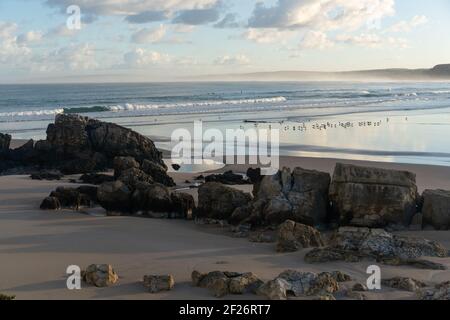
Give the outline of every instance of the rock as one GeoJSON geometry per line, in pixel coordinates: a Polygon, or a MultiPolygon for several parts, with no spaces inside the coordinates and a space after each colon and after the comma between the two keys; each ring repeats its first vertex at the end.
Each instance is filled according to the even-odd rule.
{"type": "Polygon", "coordinates": [[[379,262],[386,265],[397,266],[411,266],[419,269],[432,270],[447,270],[446,266],[442,264],[426,260],[420,259],[402,259],[398,257],[381,257],[377,259],[377,262],[379,262]]]}
{"type": "Polygon", "coordinates": [[[423,256],[436,257],[447,257],[448,251],[442,244],[425,239],[408,237],[391,234],[381,229],[373,229],[345,227],[340,229],[330,238],[330,243],[331,247],[358,252],[368,256],[381,257],[398,257],[401,259],[415,259],[423,256]]]}
{"type": "Polygon", "coordinates": [[[340,261],[355,262],[360,261],[364,258],[381,261],[396,261],[392,259],[398,259],[398,261],[405,261],[419,258],[423,256],[436,257],[447,257],[448,252],[444,246],[436,242],[424,239],[400,236],[391,234],[381,229],[356,228],[352,227],[340,228],[329,240],[329,247],[314,249],[305,255],[305,261],[309,263],[316,263],[332,261],[340,261]]]}
{"type": "Polygon", "coordinates": [[[368,291],[368,290],[367,286],[361,283],[357,283],[352,287],[352,291],[357,292],[363,292],[368,291]]]}
{"type": "Polygon", "coordinates": [[[222,219],[229,220],[235,209],[247,205],[251,200],[251,196],[248,194],[238,190],[213,182],[206,183],[199,188],[198,193],[198,197],[199,201],[197,210],[196,211],[196,217],[203,218],[222,219]]]}
{"type": "Polygon", "coordinates": [[[9,155],[10,158],[14,161],[20,162],[24,162],[25,163],[33,160],[35,154],[34,149],[34,140],[30,139],[24,144],[16,149],[10,150],[9,155]]]}
{"type": "Polygon", "coordinates": [[[40,209],[43,210],[59,210],[61,209],[61,205],[57,197],[48,197],[44,199],[40,206],[40,209]]]}
{"type": "Polygon", "coordinates": [[[334,248],[327,247],[325,248],[317,248],[310,251],[304,256],[305,262],[313,264],[316,263],[322,263],[336,261],[354,262],[358,262],[367,256],[356,251],[345,250],[334,248]]]}
{"type": "Polygon", "coordinates": [[[308,296],[318,295],[322,294],[333,293],[339,290],[339,286],[337,282],[330,273],[323,273],[317,274],[310,272],[301,272],[293,270],[286,270],[278,276],[279,279],[283,279],[287,284],[286,290],[288,294],[291,294],[297,297],[305,295],[308,296]]]}
{"type": "Polygon", "coordinates": [[[89,199],[91,203],[98,203],[97,192],[98,194],[98,187],[94,186],[81,186],[76,189],[80,194],[81,194],[85,196],[89,199]]]}
{"type": "Polygon", "coordinates": [[[277,252],[294,252],[304,248],[321,247],[325,245],[323,240],[319,231],[311,227],[289,220],[288,220],[279,226],[277,248],[277,252]]]}
{"type": "Polygon", "coordinates": [[[335,278],[334,279],[333,275],[327,272],[323,272],[318,275],[316,279],[312,282],[310,289],[307,291],[307,295],[317,295],[330,294],[338,291],[339,289],[339,285],[335,278]]]}
{"type": "Polygon", "coordinates": [[[347,297],[354,300],[368,300],[367,297],[367,296],[360,292],[358,292],[351,290],[347,290],[345,294],[346,296],[347,297]]]}
{"type": "Polygon", "coordinates": [[[331,178],[329,174],[300,168],[295,168],[291,174],[289,169],[284,168],[283,170],[272,176],[264,176],[255,189],[256,196],[253,205],[253,223],[260,224],[272,224],[277,225],[289,219],[298,222],[309,225],[319,225],[327,222],[327,215],[329,203],[328,198],[328,191],[331,178]]]}
{"type": "Polygon", "coordinates": [[[11,139],[12,139],[11,135],[7,134],[4,134],[0,133],[0,153],[3,152],[8,152],[10,148],[11,139]]]}
{"type": "Polygon", "coordinates": [[[170,193],[167,187],[161,184],[156,183],[152,184],[146,183],[140,183],[136,185],[136,188],[131,197],[131,202],[132,208],[134,212],[142,211],[148,214],[151,212],[158,213],[166,213],[167,215],[171,212],[173,207],[170,193]]]}
{"type": "Polygon", "coordinates": [[[334,301],[337,299],[331,294],[327,294],[323,295],[320,295],[316,298],[313,300],[324,301],[334,301]]]}
{"type": "Polygon", "coordinates": [[[246,273],[228,272],[214,271],[207,274],[203,274],[197,271],[194,271],[191,276],[193,285],[211,290],[215,297],[222,297],[228,294],[242,294],[251,292],[256,293],[257,290],[263,283],[257,276],[250,272],[246,273]]]}
{"type": "Polygon", "coordinates": [[[259,243],[274,243],[277,241],[277,237],[274,231],[269,229],[267,230],[262,230],[251,232],[249,236],[249,240],[250,242],[259,243]]]}
{"type": "Polygon", "coordinates": [[[15,300],[16,296],[14,295],[8,295],[0,293],[0,301],[10,301],[15,300]]]}
{"type": "Polygon", "coordinates": [[[399,277],[394,277],[396,278],[382,280],[382,285],[393,288],[406,291],[415,292],[422,288],[426,287],[426,284],[420,281],[411,278],[399,277]]]}
{"type": "Polygon", "coordinates": [[[210,175],[205,178],[206,183],[207,182],[216,182],[221,183],[227,185],[240,185],[249,184],[249,180],[245,180],[243,176],[238,174],[235,174],[231,171],[226,171],[225,173],[221,174],[210,175]]]}
{"type": "Polygon", "coordinates": [[[144,275],[143,283],[144,287],[148,289],[150,293],[157,293],[163,291],[168,291],[172,290],[175,284],[175,282],[173,276],[169,275],[157,276],[159,275],[146,275],[145,277],[144,275]]]}
{"type": "Polygon", "coordinates": [[[258,193],[260,184],[263,176],[261,174],[261,168],[255,168],[257,169],[249,168],[247,171],[246,175],[247,175],[249,182],[253,184],[253,195],[256,197],[258,193]]]}
{"type": "Polygon", "coordinates": [[[179,171],[181,168],[182,167],[178,164],[172,164],[172,169],[176,171],[179,171]]]}
{"type": "Polygon", "coordinates": [[[236,208],[229,219],[229,223],[233,225],[238,225],[244,223],[245,223],[246,219],[250,217],[252,212],[252,206],[249,204],[236,208]]]}
{"type": "Polygon", "coordinates": [[[120,181],[115,181],[113,182],[107,182],[100,185],[98,189],[97,196],[100,205],[108,211],[131,212],[131,202],[130,204],[131,191],[127,185],[120,181]]]}
{"type": "Polygon", "coordinates": [[[423,228],[423,214],[421,213],[416,213],[413,217],[410,224],[409,229],[411,231],[421,231],[423,228]]]}
{"type": "Polygon", "coordinates": [[[437,284],[434,288],[430,289],[420,290],[418,291],[418,295],[421,300],[435,300],[446,301],[450,300],[450,281],[445,282],[440,284],[437,284]]]}
{"type": "Polygon", "coordinates": [[[449,230],[450,226],[450,191],[438,190],[425,190],[423,193],[423,197],[424,201],[422,210],[424,223],[432,225],[436,230],[449,230]]]}
{"type": "Polygon", "coordinates": [[[162,184],[168,187],[172,187],[176,185],[175,184],[172,178],[168,176],[166,172],[167,170],[165,166],[148,160],[144,160],[142,164],[141,169],[143,171],[147,174],[152,177],[155,182],[162,184]]]}
{"type": "Polygon", "coordinates": [[[115,157],[113,162],[114,170],[114,175],[117,180],[121,175],[122,175],[124,171],[126,171],[130,169],[140,169],[140,164],[132,157],[115,157]]]}
{"type": "Polygon", "coordinates": [[[406,171],[398,171],[356,166],[343,164],[337,164],[335,170],[332,183],[330,189],[330,198],[333,204],[333,209],[340,218],[342,224],[372,227],[383,227],[390,223],[402,223],[408,226],[416,210],[417,193],[416,178],[414,174],[406,171]]]}
{"type": "Polygon", "coordinates": [[[49,195],[58,199],[60,204],[62,208],[65,208],[77,210],[81,207],[91,207],[91,202],[89,197],[79,192],[77,189],[65,187],[59,187],[49,195]]]}
{"type": "Polygon", "coordinates": [[[92,264],[84,271],[82,273],[83,280],[88,284],[93,285],[97,287],[108,287],[113,285],[118,282],[119,277],[115,272],[111,265],[103,264],[98,265],[92,264]]]}
{"type": "Polygon", "coordinates": [[[121,172],[121,175],[117,179],[121,181],[128,186],[131,190],[135,189],[137,184],[141,182],[152,184],[154,182],[153,181],[152,177],[148,175],[144,172],[139,169],[134,168],[130,168],[125,170],[121,172]]]}
{"type": "Polygon", "coordinates": [[[107,174],[91,173],[87,173],[89,174],[84,174],[80,177],[80,181],[87,184],[100,185],[106,182],[111,182],[115,181],[115,177],[107,174]]]}
{"type": "Polygon", "coordinates": [[[33,180],[47,180],[52,181],[57,180],[61,180],[64,176],[60,171],[54,170],[43,170],[38,173],[33,174],[29,177],[33,180]]]}
{"type": "Polygon", "coordinates": [[[340,282],[345,282],[352,281],[352,277],[340,271],[335,271],[331,273],[332,277],[339,283],[340,282]]]}
{"type": "Polygon", "coordinates": [[[286,300],[287,298],[287,290],[289,287],[289,285],[286,280],[279,278],[275,279],[267,282],[261,286],[257,289],[257,294],[264,297],[268,298],[270,300],[286,300]]]}
{"type": "Polygon", "coordinates": [[[172,210],[175,214],[176,219],[177,218],[188,219],[192,219],[194,209],[196,208],[194,199],[192,195],[185,193],[175,193],[175,192],[171,194],[172,210]]]}

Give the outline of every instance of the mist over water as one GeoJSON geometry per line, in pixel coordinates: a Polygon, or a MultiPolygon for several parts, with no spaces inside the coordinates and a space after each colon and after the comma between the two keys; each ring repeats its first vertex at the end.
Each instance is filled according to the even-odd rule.
{"type": "Polygon", "coordinates": [[[259,127],[276,128],[280,130],[282,147],[281,154],[300,156],[328,157],[399,162],[450,165],[450,83],[334,83],[312,82],[228,82],[224,83],[176,83],[130,84],[34,85],[0,85],[0,132],[12,134],[14,138],[44,138],[47,125],[60,113],[78,113],[107,121],[115,122],[157,139],[160,147],[170,148],[168,140],[173,130],[181,127],[191,129],[195,120],[202,120],[206,129],[211,127],[225,129],[259,127]]]}

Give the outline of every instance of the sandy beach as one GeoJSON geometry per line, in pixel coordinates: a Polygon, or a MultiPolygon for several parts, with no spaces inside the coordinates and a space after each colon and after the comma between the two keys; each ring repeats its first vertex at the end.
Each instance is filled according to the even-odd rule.
{"type": "MultiPolygon", "coordinates": [[[[338,270],[350,274],[355,281],[366,283],[366,268],[374,262],[349,263],[339,262],[316,265],[304,263],[303,258],[308,249],[293,253],[276,253],[274,244],[264,244],[252,243],[245,239],[232,238],[228,232],[218,227],[198,225],[191,221],[163,220],[133,217],[102,217],[66,210],[53,212],[39,210],[39,204],[56,186],[69,185],[67,178],[55,182],[31,180],[28,176],[5,176],[0,178],[0,292],[16,295],[17,299],[213,299],[211,293],[206,289],[192,287],[190,277],[192,270],[207,272],[215,270],[246,272],[251,271],[264,280],[270,280],[286,269],[317,272],[338,270]],[[107,263],[113,265],[120,277],[118,284],[108,288],[97,288],[83,284],[82,290],[69,291],[66,287],[66,268],[70,265],[78,265],[83,268],[93,263],[107,263]],[[150,294],[142,287],[142,277],[147,274],[172,274],[175,278],[175,289],[166,293],[150,294]]],[[[418,185],[421,190],[428,188],[450,188],[450,168],[429,166],[380,163],[363,163],[371,166],[409,170],[416,173],[418,185]]],[[[409,267],[394,267],[382,266],[382,278],[390,278],[394,276],[407,276],[432,284],[450,279],[450,271],[432,271],[416,269],[409,267]]],[[[281,162],[282,166],[311,168],[331,172],[336,161],[331,159],[283,158],[281,162]]],[[[408,292],[385,288],[380,291],[367,292],[368,299],[415,299],[415,294],[408,292]]],[[[401,233],[439,241],[450,250],[450,231],[410,231],[401,233]]],[[[176,174],[172,177],[179,183],[192,178],[192,174],[176,174]]],[[[226,296],[227,299],[258,299],[255,295],[226,296]]],[[[450,258],[440,259],[430,259],[450,267],[450,258]]],[[[230,166],[221,170],[232,169],[238,172],[244,172],[246,168],[230,166]]],[[[252,186],[240,186],[249,192],[252,186]]],[[[356,282],[348,282],[342,286],[351,286],[356,282]]],[[[196,189],[189,190],[196,196],[196,189]]],[[[343,161],[358,164],[361,162],[343,161]]]]}

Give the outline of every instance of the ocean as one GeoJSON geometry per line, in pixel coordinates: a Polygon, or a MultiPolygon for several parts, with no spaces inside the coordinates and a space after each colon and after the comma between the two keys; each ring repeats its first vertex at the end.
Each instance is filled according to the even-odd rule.
{"type": "Polygon", "coordinates": [[[280,129],[281,154],[285,155],[427,164],[450,166],[450,82],[416,83],[408,82],[398,83],[273,82],[226,82],[222,83],[158,83],[136,84],[98,84],[0,85],[0,132],[12,134],[15,139],[45,139],[45,129],[58,113],[77,113],[126,126],[155,139],[159,147],[170,149],[170,134],[177,128],[192,129],[194,121],[203,121],[205,128],[217,128],[222,131],[228,128],[270,127],[280,129]]]}

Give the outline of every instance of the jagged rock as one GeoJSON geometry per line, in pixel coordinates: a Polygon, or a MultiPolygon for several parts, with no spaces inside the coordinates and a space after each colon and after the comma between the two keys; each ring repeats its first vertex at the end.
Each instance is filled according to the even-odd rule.
{"type": "Polygon", "coordinates": [[[436,230],[449,230],[450,226],[450,191],[438,190],[425,190],[423,193],[423,197],[424,201],[422,210],[424,223],[432,225],[436,230]]]}
{"type": "Polygon", "coordinates": [[[147,174],[152,177],[155,182],[162,184],[168,187],[176,186],[172,178],[168,176],[166,172],[167,170],[165,166],[148,160],[144,160],[142,164],[141,169],[143,171],[147,174]]]}
{"type": "Polygon", "coordinates": [[[386,265],[397,266],[410,266],[421,269],[430,270],[447,270],[447,267],[445,265],[427,260],[419,259],[402,259],[398,257],[381,257],[377,259],[377,262],[379,262],[386,265]]]}
{"type": "Polygon", "coordinates": [[[450,281],[445,282],[440,284],[437,284],[434,288],[421,290],[418,291],[418,295],[420,299],[425,300],[439,300],[446,301],[450,300],[450,281]]]}
{"type": "Polygon", "coordinates": [[[91,207],[91,201],[89,197],[84,194],[79,192],[77,189],[66,187],[58,187],[55,191],[51,192],[50,197],[58,198],[61,207],[66,208],[78,210],[81,207],[91,207]]]}
{"type": "Polygon", "coordinates": [[[249,184],[249,181],[244,179],[245,178],[241,175],[233,173],[233,171],[226,171],[225,173],[221,174],[210,175],[205,178],[206,183],[207,182],[216,182],[228,185],[240,185],[249,184]]]}
{"type": "Polygon", "coordinates": [[[352,281],[352,277],[340,271],[333,271],[331,274],[334,279],[339,283],[340,282],[345,282],[352,281]]]}
{"type": "Polygon", "coordinates": [[[131,197],[131,205],[134,212],[142,211],[148,213],[152,212],[157,213],[164,213],[169,214],[172,210],[173,207],[170,193],[167,187],[161,184],[156,183],[152,184],[140,182],[136,184],[136,188],[133,193],[131,197]]]}
{"type": "Polygon", "coordinates": [[[128,170],[131,169],[140,169],[140,164],[132,157],[115,157],[113,162],[114,170],[114,175],[116,179],[117,179],[122,176],[123,172],[128,170]]]}
{"type": "Polygon", "coordinates": [[[78,192],[86,197],[88,197],[91,203],[98,203],[97,192],[98,194],[98,187],[94,186],[81,186],[76,189],[78,192]]]}
{"type": "Polygon", "coordinates": [[[113,182],[107,182],[100,185],[98,189],[97,196],[100,205],[108,211],[129,212],[131,211],[131,202],[130,204],[131,190],[127,185],[122,182],[118,180],[113,182]]]}
{"type": "Polygon", "coordinates": [[[29,177],[33,180],[47,180],[52,181],[57,180],[61,180],[64,176],[60,171],[54,170],[43,170],[39,172],[33,174],[29,177]]]}
{"type": "Polygon", "coordinates": [[[333,208],[335,212],[340,218],[342,224],[372,227],[383,227],[390,223],[401,223],[408,225],[416,212],[417,190],[415,174],[404,171],[398,171],[356,166],[344,164],[337,164],[335,170],[330,189],[330,198],[333,204],[333,208]]]}
{"type": "Polygon", "coordinates": [[[87,184],[100,185],[106,182],[111,182],[115,181],[115,177],[107,174],[91,173],[87,173],[89,174],[83,174],[80,178],[79,180],[87,184]]]}
{"type": "Polygon", "coordinates": [[[249,180],[253,185],[253,195],[256,197],[258,193],[260,184],[262,179],[261,170],[261,168],[255,168],[257,169],[249,168],[246,174],[249,180]]]}
{"type": "Polygon", "coordinates": [[[356,228],[348,227],[342,227],[330,238],[330,246],[345,250],[356,251],[369,256],[382,257],[398,257],[402,259],[415,259],[423,256],[436,257],[446,257],[448,253],[447,249],[443,245],[436,242],[425,239],[394,235],[381,229],[356,228]]]}
{"type": "Polygon", "coordinates": [[[16,296],[14,295],[8,295],[0,293],[0,301],[10,301],[15,300],[16,296]]]}
{"type": "Polygon", "coordinates": [[[245,221],[248,217],[249,218],[252,212],[252,206],[249,204],[236,208],[229,219],[230,224],[234,225],[238,225],[245,221]]]}
{"type": "Polygon", "coordinates": [[[345,292],[346,297],[347,297],[354,300],[368,300],[366,295],[360,292],[358,292],[354,291],[350,289],[345,292]]]}
{"type": "Polygon", "coordinates": [[[368,291],[368,290],[367,286],[361,283],[357,283],[352,287],[352,291],[357,292],[363,292],[368,291]]]}
{"type": "Polygon", "coordinates": [[[181,167],[179,164],[172,164],[172,166],[171,166],[173,170],[178,171],[182,168],[181,167]]]}
{"type": "Polygon", "coordinates": [[[14,161],[21,162],[27,162],[33,160],[34,154],[35,156],[34,149],[34,140],[30,139],[24,144],[16,149],[10,150],[9,155],[10,159],[14,161]]]}
{"type": "Polygon", "coordinates": [[[314,249],[305,255],[305,261],[309,263],[318,263],[332,261],[340,261],[355,262],[360,261],[365,258],[370,259],[376,259],[381,262],[393,263],[397,260],[400,261],[420,264],[417,259],[423,256],[438,257],[447,257],[448,252],[444,246],[436,242],[424,239],[400,236],[391,234],[381,229],[356,228],[350,227],[340,228],[330,239],[329,247],[314,249]]]}
{"type": "Polygon", "coordinates": [[[44,199],[40,206],[40,209],[43,210],[59,210],[61,209],[61,205],[57,197],[48,197],[44,199]]]}
{"type": "Polygon", "coordinates": [[[328,207],[328,191],[331,178],[329,174],[300,168],[295,168],[292,173],[289,169],[285,168],[272,176],[264,176],[255,189],[256,198],[253,204],[252,217],[249,219],[255,224],[279,224],[289,219],[298,222],[309,225],[316,225],[326,223],[328,207]]]}
{"type": "Polygon", "coordinates": [[[294,252],[304,248],[321,247],[325,245],[321,235],[319,231],[311,227],[289,220],[288,220],[279,226],[278,235],[277,252],[294,252]]]}
{"type": "Polygon", "coordinates": [[[115,272],[112,266],[107,264],[93,264],[88,266],[86,270],[82,272],[82,277],[84,281],[88,284],[93,285],[97,287],[108,287],[113,285],[118,282],[119,277],[115,272]]]}
{"type": "Polygon", "coordinates": [[[12,139],[11,135],[7,134],[4,134],[0,133],[0,153],[9,151],[10,147],[11,139],[12,139]]]}
{"type": "Polygon", "coordinates": [[[337,248],[333,248],[328,247],[324,248],[316,248],[310,251],[304,256],[305,262],[313,264],[316,263],[322,263],[336,261],[354,262],[358,262],[367,257],[366,255],[355,251],[344,250],[337,248]]]}
{"type": "Polygon", "coordinates": [[[403,277],[394,277],[396,278],[382,280],[382,285],[397,289],[402,290],[413,292],[415,292],[422,288],[426,287],[426,284],[422,282],[415,279],[403,277]]]}
{"type": "Polygon", "coordinates": [[[257,293],[259,295],[267,298],[270,300],[286,300],[287,298],[287,291],[289,287],[289,285],[287,281],[281,278],[277,278],[275,279],[267,282],[258,288],[257,293]]]}
{"type": "Polygon", "coordinates": [[[257,276],[250,272],[246,273],[228,272],[214,271],[207,274],[203,274],[197,271],[194,271],[191,276],[193,285],[208,289],[212,291],[215,297],[222,297],[228,294],[242,294],[250,292],[255,293],[257,290],[263,283],[257,276]]]}
{"type": "Polygon", "coordinates": [[[172,290],[175,284],[175,282],[173,276],[169,275],[157,276],[159,275],[146,275],[145,277],[144,275],[143,283],[144,287],[148,289],[150,293],[157,293],[163,291],[168,291],[172,290]]]}
{"type": "Polygon", "coordinates": [[[195,209],[195,202],[193,196],[189,194],[185,193],[175,193],[175,192],[171,194],[172,208],[173,213],[175,213],[177,219],[178,218],[187,219],[191,219],[193,214],[193,212],[195,209]]]}
{"type": "Polygon", "coordinates": [[[201,218],[223,219],[228,220],[236,209],[237,208],[247,205],[251,200],[251,196],[248,194],[230,187],[228,187],[218,183],[210,182],[211,183],[206,183],[199,188],[198,193],[198,207],[196,211],[196,217],[201,218]]]}
{"type": "Polygon", "coordinates": [[[118,178],[118,180],[122,181],[124,183],[131,189],[135,189],[137,184],[141,182],[152,184],[153,182],[153,178],[148,175],[144,172],[139,169],[135,168],[131,168],[125,170],[121,172],[121,174],[118,178]]]}

